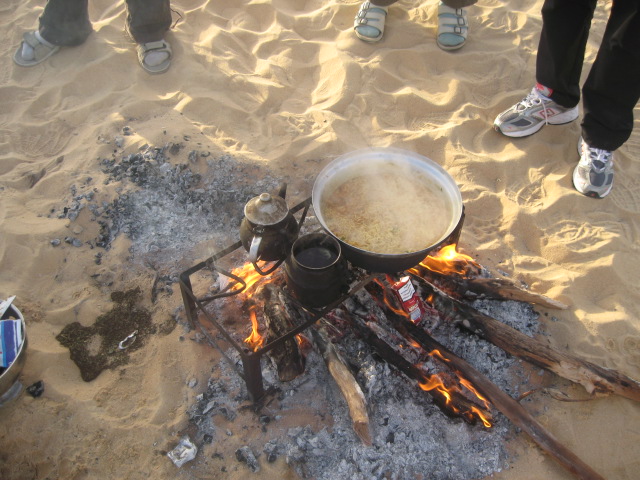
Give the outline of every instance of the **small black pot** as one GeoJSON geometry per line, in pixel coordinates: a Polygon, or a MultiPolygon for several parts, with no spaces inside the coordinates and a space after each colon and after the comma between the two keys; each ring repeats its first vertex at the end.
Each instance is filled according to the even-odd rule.
{"type": "Polygon", "coordinates": [[[336,300],[348,290],[348,273],[339,242],[333,237],[324,233],[312,233],[299,237],[294,243],[285,263],[286,282],[290,292],[302,305],[315,308],[324,306],[336,300]]]}

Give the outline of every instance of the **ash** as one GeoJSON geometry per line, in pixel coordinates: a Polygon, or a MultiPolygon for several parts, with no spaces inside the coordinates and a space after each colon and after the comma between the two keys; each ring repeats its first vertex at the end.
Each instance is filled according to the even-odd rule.
{"type": "MultiPolygon", "coordinates": [[[[319,354],[313,350],[308,354],[305,374],[286,384],[280,382],[274,367],[266,355],[262,363],[265,385],[276,392],[277,406],[267,404],[250,419],[262,425],[265,435],[238,446],[234,456],[224,458],[225,468],[246,469],[247,473],[260,471],[260,466],[282,459],[302,477],[323,480],[348,479],[396,479],[470,480],[485,477],[508,466],[505,442],[512,429],[507,419],[494,410],[494,426],[489,429],[446,416],[416,384],[386,364],[359,339],[350,334],[336,345],[350,365],[367,399],[373,445],[365,446],[353,431],[347,406],[319,354]],[[333,418],[318,429],[304,424],[289,429],[278,425],[287,410],[299,410],[302,406],[312,412],[321,412],[333,418]]],[[[227,154],[214,158],[206,151],[190,150],[182,143],[169,143],[161,147],[146,146],[133,154],[120,153],[98,161],[105,176],[104,188],[115,186],[116,198],[107,202],[100,187],[90,176],[71,186],[68,203],[48,214],[74,222],[85,209],[99,226],[96,238],[64,238],[65,242],[76,247],[87,245],[107,252],[118,235],[131,239],[131,257],[151,258],[152,268],[168,268],[202,242],[231,243],[236,240],[243,207],[250,198],[264,191],[276,191],[279,181],[263,167],[244,164],[227,154]]],[[[207,388],[188,409],[189,422],[196,427],[195,442],[200,450],[228,442],[232,432],[216,426],[213,418],[222,416],[227,425],[234,425],[249,409],[250,402],[245,383],[223,358],[213,369],[207,388]]],[[[518,393],[519,363],[500,349],[469,333],[444,324],[426,326],[434,338],[467,361],[513,397],[518,393]]],[[[538,316],[528,304],[482,300],[474,303],[476,308],[530,335],[536,333],[538,316]]],[[[236,351],[231,348],[225,353],[238,367],[241,361],[236,351]]],[[[202,452],[194,459],[207,469],[207,460],[202,452]]],[[[51,245],[60,245],[60,239],[51,239],[51,245]]],[[[94,255],[99,265],[103,253],[94,255]]]]}
{"type": "Polygon", "coordinates": [[[276,191],[279,182],[263,167],[245,164],[230,155],[213,156],[207,151],[191,150],[187,153],[186,143],[168,143],[161,147],[143,146],[138,153],[114,155],[110,158],[97,159],[105,176],[104,185],[116,185],[117,198],[109,202],[100,200],[101,190],[90,177],[70,187],[71,200],[52,215],[74,221],[85,207],[90,213],[91,219],[100,225],[99,233],[95,238],[82,241],[75,238],[64,239],[69,243],[80,247],[83,243],[109,251],[112,243],[120,234],[132,240],[130,252],[134,257],[151,258],[155,265],[169,264],[203,242],[222,244],[237,236],[244,205],[252,197],[266,191],[276,191]]]}
{"type": "MultiPolygon", "coordinates": [[[[286,384],[278,382],[276,370],[266,356],[263,360],[264,385],[279,390],[277,410],[267,407],[258,413],[255,421],[261,421],[265,415],[274,420],[264,427],[271,435],[260,442],[250,444],[259,462],[270,462],[281,456],[303,478],[322,480],[348,479],[359,480],[382,479],[411,480],[425,478],[436,480],[467,480],[483,478],[507,467],[506,439],[513,432],[509,421],[494,409],[493,427],[488,429],[479,424],[470,425],[458,418],[446,416],[416,384],[379,358],[367,344],[352,335],[347,335],[335,345],[350,366],[367,399],[373,445],[366,447],[354,433],[347,405],[333,379],[328,373],[321,355],[313,351],[308,355],[305,374],[286,384]],[[278,421],[285,410],[299,408],[304,404],[310,411],[328,409],[334,424],[314,431],[308,424],[283,430],[278,429],[278,421]]],[[[518,394],[519,363],[494,345],[448,324],[443,323],[431,328],[425,325],[434,338],[482,372],[507,393],[513,396],[518,394]]],[[[222,407],[222,413],[229,421],[229,412],[236,412],[248,398],[245,385],[230,368],[226,361],[219,364],[221,375],[211,380],[207,389],[190,411],[191,420],[198,425],[201,434],[216,435],[211,418],[211,406],[222,407]]],[[[534,333],[538,314],[526,303],[483,300],[476,302],[475,307],[530,335],[534,333]]],[[[242,363],[234,349],[226,352],[238,366],[242,363]]]]}

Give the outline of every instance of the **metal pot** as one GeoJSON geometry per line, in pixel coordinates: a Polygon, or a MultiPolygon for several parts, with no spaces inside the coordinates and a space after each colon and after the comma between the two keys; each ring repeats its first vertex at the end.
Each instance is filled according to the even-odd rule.
{"type": "Polygon", "coordinates": [[[342,256],[340,244],[333,236],[320,232],[300,236],[294,243],[285,263],[286,282],[289,289],[296,298],[304,305],[310,307],[322,307],[336,300],[348,290],[346,262],[342,256]]]}
{"type": "Polygon", "coordinates": [[[18,319],[22,322],[23,341],[14,360],[0,375],[0,407],[14,399],[21,393],[23,386],[18,380],[26,361],[27,343],[26,326],[23,315],[17,307],[11,304],[1,316],[0,314],[0,319],[18,319]]]}
{"type": "MultiPolygon", "coordinates": [[[[320,172],[315,181],[312,193],[312,202],[317,219],[326,231],[337,239],[340,243],[344,257],[354,265],[373,272],[388,273],[400,272],[417,265],[430,253],[450,243],[452,237],[458,233],[463,219],[463,206],[461,194],[457,185],[451,176],[435,162],[421,155],[409,151],[393,148],[373,148],[355,151],[341,156],[332,161],[320,172]],[[321,200],[328,186],[348,179],[358,175],[358,172],[367,172],[375,165],[389,164],[416,169],[423,175],[440,186],[442,191],[452,205],[452,214],[447,220],[448,227],[438,240],[418,251],[400,254],[387,254],[368,251],[349,244],[337,236],[329,229],[323,216],[321,200]]],[[[429,209],[429,205],[416,205],[416,209],[429,209]]],[[[433,211],[434,216],[445,212],[433,211]]],[[[408,202],[415,201],[411,197],[408,202]]]]}
{"type": "Polygon", "coordinates": [[[299,228],[298,222],[288,208],[284,196],[287,187],[283,187],[277,197],[265,192],[249,200],[244,208],[244,217],[240,226],[240,236],[243,246],[249,253],[249,260],[255,264],[258,260],[265,261],[282,261],[286,258],[293,243],[298,236],[299,228]]]}

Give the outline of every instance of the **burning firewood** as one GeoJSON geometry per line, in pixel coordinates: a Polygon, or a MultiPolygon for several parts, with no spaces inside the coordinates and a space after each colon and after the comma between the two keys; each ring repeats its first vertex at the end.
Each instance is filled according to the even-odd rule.
{"type": "MultiPolygon", "coordinates": [[[[382,308],[388,321],[404,335],[412,339],[428,351],[438,351],[446,360],[450,367],[472,383],[472,385],[513,423],[527,433],[541,449],[556,459],[561,465],[578,478],[588,480],[605,480],[601,476],[559,441],[539,423],[514,399],[505,393],[489,379],[464,360],[456,355],[431,337],[428,333],[388,306],[383,304],[382,308]]],[[[379,298],[381,287],[373,281],[368,287],[369,291],[374,291],[374,295],[379,298]]]]}
{"type": "MultiPolygon", "coordinates": [[[[268,344],[290,331],[295,325],[286,307],[283,299],[284,295],[281,288],[274,283],[267,283],[257,290],[255,296],[262,300],[264,317],[267,334],[266,344],[268,344]]],[[[305,371],[305,360],[299,349],[295,338],[289,338],[269,351],[269,355],[276,365],[280,381],[286,382],[292,380],[305,371]]]]}
{"type": "Polygon", "coordinates": [[[640,383],[614,370],[601,367],[572,355],[561,352],[489,316],[482,313],[470,306],[453,298],[440,290],[424,278],[418,276],[417,280],[421,282],[426,296],[430,298],[429,302],[440,316],[474,333],[511,354],[532,364],[550,371],[575,383],[581,384],[590,394],[597,395],[616,394],[640,402],[640,383]]]}
{"type": "Polygon", "coordinates": [[[358,304],[357,297],[351,297],[344,305],[346,309],[342,314],[363,340],[374,349],[379,356],[409,378],[417,381],[421,388],[433,398],[435,404],[449,417],[458,417],[470,424],[476,424],[479,418],[486,426],[490,426],[492,421],[492,415],[482,400],[475,396],[471,396],[465,393],[466,388],[462,385],[454,372],[446,371],[449,367],[445,364],[441,366],[444,371],[433,373],[426,368],[426,361],[429,356],[428,352],[412,341],[413,345],[405,338],[385,331],[380,322],[384,321],[384,314],[376,315],[371,315],[368,310],[358,304]],[[360,312],[365,313],[363,317],[360,312]]]}
{"type": "Polygon", "coordinates": [[[354,430],[364,444],[370,446],[372,442],[369,426],[369,421],[366,400],[362,390],[339,353],[331,341],[324,327],[320,326],[311,329],[314,340],[321,353],[329,371],[339,388],[347,403],[352,421],[354,430]]]}
{"type": "Polygon", "coordinates": [[[546,308],[561,309],[569,308],[566,304],[520,287],[512,280],[504,276],[489,272],[487,268],[477,263],[470,257],[456,251],[455,245],[449,245],[440,250],[436,255],[426,257],[418,266],[410,270],[410,272],[425,279],[454,298],[460,299],[464,298],[474,300],[480,298],[487,298],[501,300],[514,300],[536,304],[546,308]]]}

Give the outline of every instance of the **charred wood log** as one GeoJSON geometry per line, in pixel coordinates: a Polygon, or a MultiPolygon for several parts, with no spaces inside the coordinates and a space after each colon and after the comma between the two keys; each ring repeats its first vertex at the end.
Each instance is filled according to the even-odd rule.
{"type": "Polygon", "coordinates": [[[532,364],[545,369],[582,386],[592,395],[616,394],[640,402],[640,383],[633,379],[617,371],[599,366],[570,354],[561,352],[489,316],[482,313],[470,306],[453,298],[440,290],[423,277],[419,277],[426,294],[431,295],[430,302],[442,317],[474,333],[511,354],[532,364]]]}
{"type": "MultiPolygon", "coordinates": [[[[295,325],[285,305],[284,296],[282,288],[273,283],[269,283],[262,286],[256,291],[256,296],[263,300],[263,311],[265,323],[267,343],[277,339],[291,330],[295,325]]],[[[305,358],[300,352],[295,338],[288,338],[267,353],[275,363],[280,381],[286,382],[292,380],[304,372],[305,368],[305,358]]]]}
{"type": "MultiPolygon", "coordinates": [[[[513,423],[527,433],[542,450],[554,458],[566,469],[578,478],[586,480],[605,480],[600,475],[562,444],[514,399],[505,393],[488,378],[463,359],[456,355],[434,339],[421,328],[394,312],[391,308],[381,305],[388,319],[402,334],[410,337],[428,351],[438,350],[447,360],[451,367],[458,371],[460,375],[470,381],[479,392],[484,396],[513,423]]],[[[367,288],[375,290],[381,288],[372,282],[367,288]]],[[[379,291],[373,293],[379,296],[379,291]]]]}
{"type": "Polygon", "coordinates": [[[369,419],[367,411],[367,403],[361,388],[332,342],[324,327],[319,326],[311,329],[312,334],[315,342],[322,355],[329,372],[335,381],[347,403],[352,421],[354,430],[364,444],[370,446],[372,442],[369,426],[369,419]]]}
{"type": "MultiPolygon", "coordinates": [[[[524,289],[506,277],[488,277],[480,276],[481,271],[486,269],[474,269],[470,274],[462,275],[440,273],[421,265],[413,269],[412,273],[424,279],[446,293],[455,298],[464,298],[468,299],[487,298],[499,300],[514,300],[536,304],[547,308],[558,309],[567,309],[568,305],[550,298],[524,289]]],[[[422,263],[429,266],[429,257],[422,263]]]]}
{"type": "MultiPolygon", "coordinates": [[[[422,385],[428,385],[435,382],[440,382],[449,389],[446,394],[440,389],[424,389],[432,397],[434,402],[447,416],[461,418],[469,424],[477,424],[478,417],[471,412],[477,411],[481,413],[484,418],[491,423],[492,415],[477,399],[471,399],[465,395],[458,384],[453,389],[454,376],[444,373],[432,374],[426,370],[424,366],[417,365],[408,360],[392,345],[382,338],[376,325],[376,321],[363,318],[355,312],[344,312],[343,314],[360,338],[374,349],[381,358],[406,376],[422,385]]],[[[406,346],[407,340],[402,338],[402,344],[396,346],[406,346]]],[[[429,356],[424,351],[422,357],[429,356]]],[[[409,350],[403,347],[402,351],[409,350]]]]}

